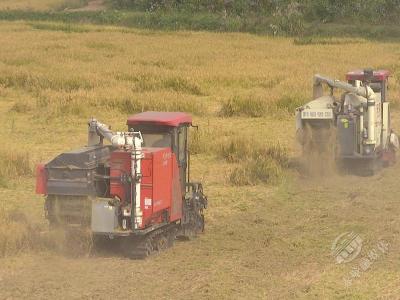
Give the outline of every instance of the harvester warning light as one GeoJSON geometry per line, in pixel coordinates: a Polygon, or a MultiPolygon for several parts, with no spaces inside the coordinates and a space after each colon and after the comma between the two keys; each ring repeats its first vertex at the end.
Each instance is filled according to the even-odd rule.
{"type": "Polygon", "coordinates": [[[349,120],[347,119],[341,119],[342,124],[343,122],[343,126],[345,129],[349,128],[349,120]]]}

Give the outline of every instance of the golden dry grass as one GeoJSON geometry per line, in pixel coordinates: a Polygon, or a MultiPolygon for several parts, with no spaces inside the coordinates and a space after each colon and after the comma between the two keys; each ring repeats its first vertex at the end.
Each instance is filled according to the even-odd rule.
{"type": "Polygon", "coordinates": [[[88,4],[88,0],[0,0],[0,10],[10,10],[33,11],[55,11],[67,9],[73,9],[80,8],[88,4]]]}
{"type": "Polygon", "coordinates": [[[62,4],[65,0],[1,0],[0,3],[0,9],[9,9],[11,10],[16,9],[37,10],[47,10],[54,6],[62,4]]]}
{"type": "Polygon", "coordinates": [[[7,148],[5,149],[0,149],[0,185],[6,186],[8,179],[17,179],[23,176],[27,176],[32,175],[32,167],[30,161],[29,154],[20,150],[16,149],[7,148]]]}
{"type": "MultiPolygon", "coordinates": [[[[349,176],[339,177],[315,182],[301,179],[295,171],[284,171],[282,184],[277,187],[262,184],[240,187],[230,184],[230,173],[240,165],[241,153],[234,151],[235,163],[227,162],[221,154],[221,146],[237,140],[253,140],[267,149],[278,144],[288,150],[284,152],[292,158],[296,155],[293,118],[290,112],[299,100],[311,97],[312,75],[318,72],[340,78],[350,69],[362,67],[387,68],[393,71],[390,93],[392,101],[399,103],[399,44],[395,42],[380,43],[359,39],[355,42],[337,39],[341,42],[300,45],[289,38],[277,38],[233,33],[229,34],[198,32],[164,32],[84,25],[70,25],[51,23],[1,22],[0,27],[2,45],[0,52],[0,115],[2,150],[8,153],[15,148],[27,154],[31,164],[50,159],[59,153],[86,144],[86,120],[93,115],[117,129],[125,129],[126,115],[143,109],[184,110],[193,113],[200,130],[193,138],[193,178],[203,182],[211,203],[207,213],[207,233],[199,239],[189,243],[180,243],[172,250],[146,262],[126,261],[113,253],[90,259],[69,260],[50,253],[17,255],[13,260],[0,259],[0,286],[5,297],[54,298],[61,291],[64,297],[108,298],[110,291],[121,297],[128,292],[144,298],[209,298],[213,299],[260,298],[269,299],[394,298],[398,296],[399,224],[397,166],[376,177],[365,179],[349,176]],[[358,230],[366,239],[367,247],[382,237],[391,241],[391,251],[348,290],[343,286],[342,277],[347,275],[353,265],[338,267],[330,256],[330,245],[336,236],[346,230],[358,230]],[[242,99],[235,109],[241,113],[247,99],[257,99],[257,105],[274,106],[274,114],[263,113],[254,118],[247,113],[221,114],[221,109],[232,99],[242,99]],[[125,283],[127,278],[132,284],[127,287],[125,283]]],[[[8,179],[7,188],[0,188],[0,199],[4,211],[20,210],[29,216],[30,222],[44,224],[41,197],[34,195],[34,178],[28,174],[8,179]]],[[[2,232],[20,225],[3,220],[2,232]]],[[[400,125],[396,118],[400,115],[395,111],[394,125],[400,125]]],[[[253,155],[247,149],[243,156],[253,155]]]]}

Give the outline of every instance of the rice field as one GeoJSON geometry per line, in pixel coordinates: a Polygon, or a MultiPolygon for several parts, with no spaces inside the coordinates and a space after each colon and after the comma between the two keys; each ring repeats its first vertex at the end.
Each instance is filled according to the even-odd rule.
{"type": "Polygon", "coordinates": [[[89,2],[86,0],[0,0],[0,10],[17,10],[40,11],[44,11],[59,10],[67,8],[75,8],[83,6],[89,2]]]}
{"type": "MultiPolygon", "coordinates": [[[[395,299],[399,294],[399,209],[397,195],[399,165],[371,178],[335,175],[331,178],[305,179],[289,164],[299,153],[295,140],[293,110],[312,96],[312,74],[319,73],[342,79],[348,70],[363,67],[386,68],[392,71],[390,94],[395,108],[400,102],[400,48],[398,42],[378,42],[365,39],[319,38],[308,44],[294,39],[235,33],[167,32],[92,25],[18,21],[0,23],[0,125],[0,219],[0,263],[0,298],[56,298],[109,298],[111,290],[114,297],[132,295],[138,298],[185,299],[395,299]],[[84,258],[69,258],[34,245],[36,239],[26,239],[26,232],[43,230],[46,226],[43,214],[43,199],[34,194],[34,164],[50,159],[60,152],[80,147],[86,143],[86,121],[93,116],[119,130],[124,130],[127,115],[146,110],[183,111],[191,113],[200,129],[192,132],[192,178],[202,180],[211,203],[206,215],[207,229],[205,235],[190,243],[178,243],[175,248],[147,261],[130,261],[113,254],[84,258]],[[336,265],[330,254],[331,243],[341,232],[355,230],[363,235],[367,252],[380,238],[390,241],[390,251],[359,277],[349,289],[342,281],[356,265],[336,265]]],[[[395,109],[393,122],[399,126],[399,112],[395,109]]],[[[15,1],[0,1],[0,6],[11,5],[15,1]]],[[[34,1],[20,1],[26,5],[34,1]]]]}

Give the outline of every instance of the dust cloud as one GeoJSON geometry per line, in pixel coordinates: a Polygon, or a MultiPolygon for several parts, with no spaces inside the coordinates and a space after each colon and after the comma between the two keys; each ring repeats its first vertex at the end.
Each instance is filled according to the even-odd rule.
{"type": "Polygon", "coordinates": [[[305,127],[297,132],[297,139],[299,151],[301,154],[296,160],[295,165],[301,176],[311,178],[330,177],[338,174],[339,170],[335,159],[337,150],[336,141],[336,131],[332,126],[328,127],[313,127],[306,123],[305,127]]]}

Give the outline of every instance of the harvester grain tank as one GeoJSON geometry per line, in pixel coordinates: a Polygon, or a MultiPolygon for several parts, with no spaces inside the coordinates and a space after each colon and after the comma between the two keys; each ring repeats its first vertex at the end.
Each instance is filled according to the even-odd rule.
{"type": "Polygon", "coordinates": [[[388,86],[389,72],[385,70],[376,70],[369,69],[362,71],[354,71],[347,73],[346,78],[347,82],[332,79],[319,75],[314,75],[313,100],[300,107],[296,111],[296,126],[298,139],[303,146],[303,151],[324,151],[328,148],[334,148],[335,159],[342,167],[365,174],[370,175],[382,166],[387,166],[395,163],[395,154],[399,147],[398,137],[392,130],[390,122],[390,104],[388,98],[388,86]],[[335,96],[334,89],[343,91],[339,97],[335,96]],[[324,96],[324,85],[331,92],[324,96]]]}
{"type": "Polygon", "coordinates": [[[88,228],[96,236],[123,240],[123,251],[131,257],[143,258],[171,246],[176,237],[191,238],[204,230],[203,210],[207,207],[207,200],[201,183],[189,181],[189,168],[188,132],[192,122],[191,116],[184,113],[156,112],[145,112],[129,117],[127,121],[128,132],[114,132],[106,125],[92,118],[88,124],[88,145],[80,149],[61,154],[46,164],[37,167],[37,193],[46,195],[45,212],[51,227],[75,227],[88,228]],[[104,140],[110,141],[106,146],[104,140]]]}

